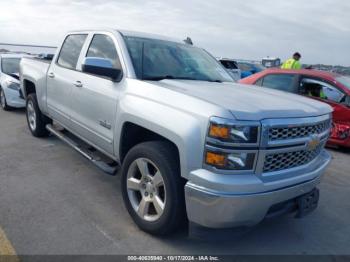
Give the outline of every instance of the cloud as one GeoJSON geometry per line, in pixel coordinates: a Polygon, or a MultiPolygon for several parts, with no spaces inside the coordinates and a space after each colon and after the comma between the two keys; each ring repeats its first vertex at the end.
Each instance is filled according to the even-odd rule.
{"type": "Polygon", "coordinates": [[[65,32],[76,29],[105,27],[118,28],[156,33],[179,38],[191,37],[196,45],[203,47],[216,56],[258,60],[267,55],[287,58],[295,51],[301,52],[303,56],[303,62],[350,65],[350,53],[347,48],[350,41],[350,2],[341,0],[304,1],[252,0],[248,1],[230,0],[205,1],[193,0],[157,0],[142,1],[138,0],[106,0],[102,2],[97,0],[0,0],[0,36],[1,42],[30,43],[49,45],[58,45],[65,32]]]}

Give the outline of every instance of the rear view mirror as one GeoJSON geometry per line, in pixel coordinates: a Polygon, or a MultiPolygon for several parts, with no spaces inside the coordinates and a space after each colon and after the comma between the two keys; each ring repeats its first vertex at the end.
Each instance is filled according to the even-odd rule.
{"type": "Polygon", "coordinates": [[[87,57],[83,62],[82,66],[82,70],[83,72],[92,74],[100,76],[107,77],[113,80],[114,81],[120,81],[122,76],[122,70],[114,68],[110,60],[102,58],[91,57],[87,57]]]}

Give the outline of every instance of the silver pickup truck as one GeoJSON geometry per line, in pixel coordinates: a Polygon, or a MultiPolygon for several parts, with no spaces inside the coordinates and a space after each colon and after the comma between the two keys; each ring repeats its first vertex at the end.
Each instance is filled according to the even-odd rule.
{"type": "Polygon", "coordinates": [[[293,211],[300,218],[316,208],[319,195],[317,186],[331,158],[324,148],[331,129],[331,109],[328,105],[299,96],[269,89],[248,87],[234,83],[220,63],[204,50],[180,41],[160,36],[119,30],[69,32],[51,62],[37,59],[22,59],[20,66],[20,78],[22,91],[26,99],[27,120],[30,131],[36,137],[48,136],[50,132],[66,142],[108,173],[114,174],[121,167],[121,188],[125,205],[131,217],[140,228],[152,234],[166,234],[172,232],[188,220],[194,225],[212,228],[220,228],[255,225],[265,218],[293,211]],[[95,157],[97,151],[107,158],[95,157]]]}

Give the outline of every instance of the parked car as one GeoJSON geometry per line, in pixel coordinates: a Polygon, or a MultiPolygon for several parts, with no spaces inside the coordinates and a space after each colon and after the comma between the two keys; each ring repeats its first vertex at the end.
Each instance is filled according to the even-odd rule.
{"type": "Polygon", "coordinates": [[[267,68],[273,68],[280,67],[282,63],[281,64],[281,59],[276,57],[266,57],[264,58],[263,58],[261,62],[264,67],[267,68]]]}
{"type": "Polygon", "coordinates": [[[293,70],[269,69],[240,81],[241,83],[262,86],[289,92],[309,97],[326,103],[333,107],[333,130],[330,138],[328,144],[332,146],[339,146],[350,147],[350,77],[346,76],[342,76],[338,74],[330,72],[304,69],[302,70],[293,70]]]}
{"type": "Polygon", "coordinates": [[[225,58],[222,58],[218,59],[222,65],[226,68],[227,71],[232,78],[233,80],[238,81],[240,78],[241,80],[241,71],[238,67],[238,65],[236,61],[231,59],[225,58]]]}
{"type": "Polygon", "coordinates": [[[23,54],[13,54],[10,53],[6,54],[0,54],[0,105],[4,110],[8,110],[12,108],[25,108],[25,101],[22,94],[20,89],[19,72],[19,66],[21,58],[27,56],[23,54]]]}
{"type": "Polygon", "coordinates": [[[244,61],[237,61],[238,68],[241,70],[241,79],[245,78],[251,75],[262,71],[266,69],[263,65],[254,62],[244,61]]]}
{"type": "Polygon", "coordinates": [[[135,223],[142,229],[153,234],[167,234],[178,228],[186,218],[193,224],[213,228],[219,228],[255,225],[265,218],[292,211],[301,217],[316,209],[319,193],[316,187],[331,159],[324,146],[329,135],[332,109],[326,104],[295,95],[267,89],[251,88],[235,83],[218,61],[205,51],[182,41],[149,34],[114,30],[73,31],[66,35],[51,64],[44,60],[24,58],[21,62],[21,87],[26,100],[28,128],[35,137],[43,137],[51,132],[108,173],[115,174],[118,169],[115,164],[121,165],[121,188],[125,206],[135,223]],[[100,152],[115,162],[94,157],[100,152]],[[82,140],[90,145],[86,149],[80,144],[82,140]]]}

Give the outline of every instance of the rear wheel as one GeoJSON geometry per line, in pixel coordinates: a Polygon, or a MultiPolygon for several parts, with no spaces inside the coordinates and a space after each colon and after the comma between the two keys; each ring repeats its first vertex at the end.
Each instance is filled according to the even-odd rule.
{"type": "Polygon", "coordinates": [[[7,104],[7,103],[6,99],[5,94],[2,88],[0,88],[0,104],[3,109],[3,110],[7,111],[11,109],[7,104]]]}
{"type": "Polygon", "coordinates": [[[38,106],[36,95],[35,93],[28,95],[26,105],[26,113],[28,126],[33,136],[38,137],[44,137],[49,135],[49,132],[46,128],[46,124],[48,124],[52,122],[49,118],[42,114],[38,106]]]}
{"type": "Polygon", "coordinates": [[[143,230],[152,234],[162,235],[169,234],[182,225],[185,220],[184,183],[180,176],[179,167],[176,153],[171,144],[161,141],[144,142],[136,146],[130,150],[125,159],[122,170],[122,190],[124,202],[129,213],[137,225],[143,230]]]}

